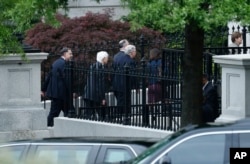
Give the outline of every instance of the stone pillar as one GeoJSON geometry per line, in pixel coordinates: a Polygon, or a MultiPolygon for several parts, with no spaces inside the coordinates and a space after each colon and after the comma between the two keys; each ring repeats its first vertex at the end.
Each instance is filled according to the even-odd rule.
{"type": "Polygon", "coordinates": [[[221,84],[222,92],[222,113],[220,117],[215,121],[218,122],[225,122],[232,121],[248,117],[250,116],[250,56],[249,54],[245,54],[243,55],[232,55],[214,56],[213,58],[215,63],[216,63],[220,64],[222,73],[222,86],[221,84]]]}
{"type": "Polygon", "coordinates": [[[29,139],[45,137],[49,137],[49,132],[47,126],[47,117],[46,112],[43,108],[41,104],[40,89],[41,91],[41,61],[47,58],[48,53],[28,53],[26,54],[28,61],[21,60],[20,55],[10,54],[0,58],[0,100],[0,139],[5,141],[19,139],[29,139]]]}

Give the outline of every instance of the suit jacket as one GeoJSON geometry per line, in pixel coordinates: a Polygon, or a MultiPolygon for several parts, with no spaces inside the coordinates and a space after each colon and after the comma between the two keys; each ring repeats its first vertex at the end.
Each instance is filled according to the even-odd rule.
{"type": "Polygon", "coordinates": [[[90,66],[90,70],[84,90],[83,97],[85,99],[91,100],[95,102],[100,103],[104,98],[105,100],[105,93],[108,92],[109,86],[108,78],[108,74],[104,73],[105,68],[100,62],[96,62],[90,66]]]}
{"type": "Polygon", "coordinates": [[[122,56],[126,55],[124,51],[119,51],[118,53],[114,55],[113,61],[113,65],[117,65],[119,63],[117,63],[120,59],[122,56]]]}
{"type": "Polygon", "coordinates": [[[65,70],[65,67],[66,61],[61,57],[55,61],[52,65],[51,71],[46,79],[46,80],[42,89],[42,91],[44,91],[46,92],[46,96],[50,98],[54,98],[63,100],[67,100],[69,97],[69,82],[70,78],[68,74],[65,70]]]}
{"type": "Polygon", "coordinates": [[[218,117],[219,110],[218,95],[216,90],[212,84],[213,83],[209,82],[208,83],[203,90],[203,97],[204,99],[203,104],[203,108],[210,108],[207,110],[211,110],[213,113],[214,118],[213,118],[214,120],[217,116],[218,117]]]}
{"type": "Polygon", "coordinates": [[[129,71],[134,71],[135,67],[136,67],[136,63],[134,59],[133,59],[128,55],[120,55],[120,56],[116,58],[116,64],[114,70],[115,70],[115,74],[112,81],[113,89],[114,91],[125,92],[126,89],[129,89],[137,87],[135,85],[136,80],[134,80],[134,77],[130,77],[129,85],[125,86],[125,75],[124,77],[125,69],[125,65],[129,67],[129,71]],[[130,88],[127,88],[128,87],[130,88]]]}

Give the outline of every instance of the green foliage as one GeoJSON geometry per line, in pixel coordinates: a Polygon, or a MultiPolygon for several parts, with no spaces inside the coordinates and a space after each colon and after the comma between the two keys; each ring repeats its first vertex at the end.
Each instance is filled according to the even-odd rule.
{"type": "Polygon", "coordinates": [[[163,31],[176,31],[184,29],[186,25],[190,24],[192,20],[197,23],[198,27],[202,28],[205,32],[211,30],[211,27],[216,27],[227,24],[227,22],[232,20],[239,21],[239,19],[243,25],[249,25],[250,21],[250,2],[243,0],[225,0],[221,1],[215,0],[175,0],[171,1],[167,0],[156,0],[158,1],[150,0],[122,0],[123,3],[129,7],[132,11],[128,18],[133,24],[133,28],[139,28],[145,26],[153,27],[155,29],[159,29],[163,31]]]}
{"type": "Polygon", "coordinates": [[[0,47],[1,51],[8,53],[9,49],[9,47],[15,47],[15,46],[17,43],[16,37],[15,39],[12,34],[10,29],[8,28],[6,28],[2,26],[0,26],[0,47]]]}
{"type": "MultiPolygon", "coordinates": [[[[234,21],[241,22],[242,25],[250,25],[250,4],[249,0],[121,0],[123,4],[131,9],[131,13],[127,16],[127,20],[132,23],[134,30],[145,26],[154,28],[155,29],[170,33],[184,31],[184,53],[182,66],[183,72],[183,80],[182,97],[184,101],[182,103],[182,114],[181,127],[191,123],[196,124],[202,122],[201,116],[202,96],[201,85],[202,65],[202,57],[204,45],[209,45],[209,43],[214,41],[204,37],[208,34],[213,35],[219,27],[225,27],[229,21],[234,21]]],[[[216,43],[224,44],[227,38],[222,38],[219,40],[215,38],[216,43]]],[[[176,44],[171,46],[177,48],[180,44],[176,44]]]]}
{"type": "Polygon", "coordinates": [[[17,33],[18,32],[23,32],[28,29],[32,27],[34,21],[38,21],[42,19],[47,23],[52,25],[57,26],[59,25],[55,18],[55,14],[57,11],[57,9],[61,7],[66,9],[67,1],[68,0],[59,0],[61,1],[53,0],[19,0],[19,3],[16,3],[14,7],[7,11],[6,10],[6,15],[17,25],[15,29],[17,33]]]}
{"type": "Polygon", "coordinates": [[[34,23],[39,21],[43,18],[45,22],[51,25],[58,27],[59,23],[56,20],[54,16],[58,8],[66,8],[68,0],[0,0],[0,11],[1,9],[0,20],[0,56],[11,52],[20,53],[23,55],[21,45],[17,40],[15,33],[23,33],[34,25],[34,23]]]}

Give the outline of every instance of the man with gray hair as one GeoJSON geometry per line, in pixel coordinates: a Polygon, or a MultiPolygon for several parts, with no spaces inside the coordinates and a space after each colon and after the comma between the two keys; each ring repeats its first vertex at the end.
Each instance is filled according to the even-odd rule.
{"type": "Polygon", "coordinates": [[[134,59],[136,55],[136,47],[133,45],[127,45],[124,50],[125,54],[129,55],[130,58],[129,58],[125,56],[124,59],[127,59],[125,62],[129,64],[133,63],[135,61],[130,59],[134,59]]]}
{"type": "MultiPolygon", "coordinates": [[[[126,91],[129,91],[128,93],[130,93],[130,90],[132,88],[131,83],[132,79],[130,77],[130,81],[129,84],[126,84],[125,82],[126,80],[124,75],[122,75],[124,72],[124,67],[125,65],[131,67],[129,68],[133,68],[136,67],[136,63],[134,59],[136,55],[136,47],[133,45],[127,45],[124,49],[124,53],[126,54],[118,58],[117,63],[119,66],[117,69],[115,76],[114,74],[113,83],[114,93],[117,99],[117,105],[120,110],[119,113],[123,113],[123,115],[126,111],[125,107],[124,109],[125,103],[129,106],[130,102],[126,102],[126,96],[126,91]]],[[[127,101],[131,101],[129,100],[127,99],[127,101]]],[[[130,113],[128,110],[128,114],[130,113]]]]}
{"type": "Polygon", "coordinates": [[[127,45],[129,45],[129,43],[127,39],[122,39],[124,40],[119,41],[119,45],[120,51],[116,54],[114,56],[113,60],[113,64],[116,65],[117,63],[117,59],[118,61],[120,57],[124,55],[125,55],[124,50],[127,45]]]}
{"type": "MultiPolygon", "coordinates": [[[[123,56],[125,56],[126,55],[124,51],[126,46],[130,44],[129,43],[127,39],[121,39],[123,40],[119,41],[119,45],[120,51],[116,54],[114,55],[113,62],[113,68],[115,72],[118,72],[122,70],[123,65],[121,61],[122,61],[123,56]]],[[[122,103],[122,94],[120,94],[121,89],[119,84],[122,77],[118,74],[114,74],[112,78],[112,83],[114,94],[117,100],[117,105],[119,106],[124,103],[122,103]]]]}

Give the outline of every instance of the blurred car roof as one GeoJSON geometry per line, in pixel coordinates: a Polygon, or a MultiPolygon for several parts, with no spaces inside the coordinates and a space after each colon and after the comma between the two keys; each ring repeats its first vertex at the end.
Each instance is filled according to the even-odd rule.
{"type": "MultiPolygon", "coordinates": [[[[141,137],[143,138],[137,137],[97,137],[89,136],[86,136],[82,137],[53,137],[49,138],[33,139],[19,140],[15,140],[7,142],[8,143],[19,143],[23,142],[28,143],[59,143],[61,142],[66,143],[64,142],[71,143],[75,142],[96,143],[118,143],[123,144],[121,143],[132,144],[138,144],[142,145],[149,146],[159,141],[161,139],[157,138],[147,138],[141,137]]],[[[3,141],[2,144],[4,143],[3,141]]]]}

